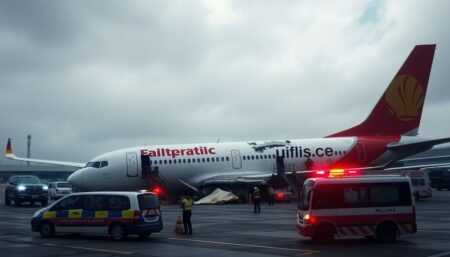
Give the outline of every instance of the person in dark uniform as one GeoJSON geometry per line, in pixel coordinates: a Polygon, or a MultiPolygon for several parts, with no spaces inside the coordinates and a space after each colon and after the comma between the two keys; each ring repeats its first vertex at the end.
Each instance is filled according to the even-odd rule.
{"type": "Polygon", "coordinates": [[[183,217],[184,233],[182,234],[192,234],[192,227],[191,220],[193,203],[192,199],[188,196],[185,196],[182,201],[183,217]]]}
{"type": "Polygon", "coordinates": [[[253,194],[254,209],[254,213],[260,213],[260,202],[261,198],[260,191],[258,187],[254,187],[253,194]]]}
{"type": "Polygon", "coordinates": [[[269,185],[267,188],[267,197],[268,205],[270,206],[274,205],[273,193],[273,189],[272,186],[269,185]]]}

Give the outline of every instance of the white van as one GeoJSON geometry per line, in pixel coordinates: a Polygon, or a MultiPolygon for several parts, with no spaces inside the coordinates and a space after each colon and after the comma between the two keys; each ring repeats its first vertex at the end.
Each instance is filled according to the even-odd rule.
{"type": "Polygon", "coordinates": [[[348,237],[355,236],[375,237],[381,242],[394,242],[400,235],[413,233],[417,232],[416,223],[415,206],[410,179],[405,176],[367,176],[332,178],[310,178],[305,181],[299,201],[297,215],[297,230],[299,234],[309,237],[318,242],[329,242],[336,236],[348,237]]]}
{"type": "Polygon", "coordinates": [[[419,198],[425,198],[432,197],[432,192],[431,183],[428,175],[427,172],[420,170],[410,170],[406,171],[406,176],[410,177],[413,189],[415,199],[419,201],[419,198]]]}
{"type": "Polygon", "coordinates": [[[135,234],[144,239],[154,232],[160,232],[163,226],[159,200],[156,194],[152,193],[122,192],[86,192],[84,193],[75,193],[64,197],[45,208],[39,210],[34,213],[31,221],[32,231],[39,232],[42,237],[53,237],[57,232],[96,234],[108,234],[115,240],[121,240],[126,238],[130,234],[135,234]]]}

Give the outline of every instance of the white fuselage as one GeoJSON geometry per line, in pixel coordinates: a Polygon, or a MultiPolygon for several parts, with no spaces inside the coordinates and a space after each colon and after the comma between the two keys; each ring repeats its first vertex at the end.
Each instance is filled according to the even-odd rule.
{"type": "Polygon", "coordinates": [[[101,162],[109,162],[106,167],[86,167],[79,170],[70,176],[69,183],[83,190],[129,190],[148,189],[150,185],[149,180],[143,177],[143,159],[148,158],[152,171],[157,168],[159,176],[177,191],[185,186],[180,180],[196,187],[209,180],[222,176],[234,176],[269,175],[276,173],[277,167],[276,156],[284,156],[284,167],[286,171],[306,170],[309,162],[313,163],[317,167],[328,167],[345,157],[356,144],[357,138],[353,137],[344,137],[340,138],[329,138],[294,140],[217,143],[195,144],[163,145],[146,146],[129,148],[107,153],[94,158],[90,163],[101,162]]]}

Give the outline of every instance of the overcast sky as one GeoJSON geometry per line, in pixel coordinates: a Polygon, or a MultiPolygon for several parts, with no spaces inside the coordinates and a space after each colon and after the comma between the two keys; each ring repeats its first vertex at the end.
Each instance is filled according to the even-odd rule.
{"type": "MultiPolygon", "coordinates": [[[[435,56],[419,134],[426,137],[450,137],[450,85],[446,78],[450,73],[450,35],[448,17],[450,1],[419,1],[403,0],[381,1],[356,0],[336,1],[217,1],[91,1],[15,1],[0,1],[0,144],[6,145],[7,138],[12,137],[14,153],[19,156],[26,156],[26,134],[32,134],[32,158],[86,162],[98,154],[130,146],[158,144],[213,142],[256,140],[322,137],[358,124],[364,120],[415,44],[434,43],[438,45],[435,56]]],[[[11,164],[2,154],[0,164],[11,164]]]]}

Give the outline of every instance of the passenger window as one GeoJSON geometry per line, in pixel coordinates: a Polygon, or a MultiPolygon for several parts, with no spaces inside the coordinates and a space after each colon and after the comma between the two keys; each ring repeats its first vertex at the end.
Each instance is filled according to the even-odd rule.
{"type": "Polygon", "coordinates": [[[187,159],[187,163],[191,163],[191,159],[187,159]]]}
{"type": "Polygon", "coordinates": [[[101,168],[108,166],[108,162],[106,161],[102,161],[100,165],[100,169],[101,168]]]}
{"type": "Polygon", "coordinates": [[[370,194],[372,203],[375,204],[392,204],[399,203],[400,201],[399,192],[399,188],[395,186],[383,186],[379,185],[381,186],[373,186],[372,185],[370,194]]]}
{"type": "Polygon", "coordinates": [[[200,163],[201,161],[200,157],[199,159],[198,157],[197,162],[200,163]]]}
{"type": "Polygon", "coordinates": [[[207,162],[210,162],[210,158],[208,158],[210,157],[206,158],[207,162]]]}
{"type": "Polygon", "coordinates": [[[215,158],[211,158],[211,162],[214,162],[215,160],[215,158]]]}
{"type": "Polygon", "coordinates": [[[246,160],[246,156],[243,156],[243,160],[246,160]]]}
{"type": "Polygon", "coordinates": [[[183,159],[183,163],[186,163],[186,159],[183,159]]]}
{"type": "Polygon", "coordinates": [[[101,167],[100,166],[100,162],[94,162],[92,166],[92,167],[97,168],[101,167]]]}
{"type": "Polygon", "coordinates": [[[64,199],[56,205],[55,206],[55,210],[65,210],[82,209],[83,207],[82,196],[76,195],[75,196],[71,196],[64,199]]]}
{"type": "Polygon", "coordinates": [[[366,205],[369,203],[368,192],[368,188],[363,186],[344,186],[344,204],[347,205],[353,206],[358,205],[366,205]]]}
{"type": "Polygon", "coordinates": [[[227,155],[226,160],[227,161],[229,161],[229,157],[227,155]]]}
{"type": "Polygon", "coordinates": [[[195,163],[196,161],[195,157],[194,159],[193,157],[192,162],[195,163]]]}
{"type": "Polygon", "coordinates": [[[128,197],[124,196],[117,195],[113,195],[108,197],[108,210],[128,210],[130,207],[130,203],[128,197]]]}
{"type": "Polygon", "coordinates": [[[224,162],[225,160],[225,158],[223,157],[221,157],[221,161],[224,162]]]}
{"type": "Polygon", "coordinates": [[[84,205],[85,207],[84,209],[92,211],[108,210],[107,203],[107,196],[101,195],[87,195],[89,196],[85,196],[85,201],[84,205]]]}
{"type": "Polygon", "coordinates": [[[216,157],[216,162],[219,162],[219,157],[216,157]]]}
{"type": "Polygon", "coordinates": [[[164,164],[167,164],[167,160],[164,160],[164,164]]]}

